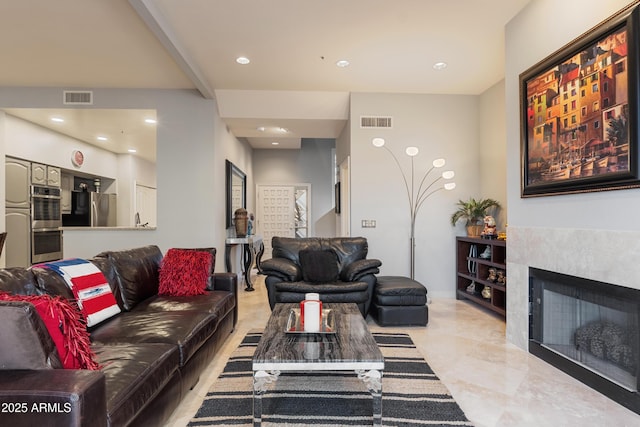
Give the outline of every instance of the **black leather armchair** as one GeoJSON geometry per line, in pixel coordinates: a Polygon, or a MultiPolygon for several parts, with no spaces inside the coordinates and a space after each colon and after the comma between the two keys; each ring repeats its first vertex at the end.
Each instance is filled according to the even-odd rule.
{"type": "Polygon", "coordinates": [[[379,273],[380,261],[376,259],[367,259],[368,247],[367,241],[364,237],[308,238],[296,238],[272,237],[272,258],[261,262],[261,273],[267,276],[265,281],[271,310],[278,303],[293,303],[303,301],[306,293],[318,293],[323,302],[332,303],[336,302],[356,303],[364,317],[368,313],[376,281],[375,274],[379,273]]]}

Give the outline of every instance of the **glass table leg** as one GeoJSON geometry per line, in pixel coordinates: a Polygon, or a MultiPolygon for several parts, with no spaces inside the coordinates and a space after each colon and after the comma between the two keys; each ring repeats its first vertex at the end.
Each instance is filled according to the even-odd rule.
{"type": "Polygon", "coordinates": [[[254,427],[260,427],[262,420],[262,396],[265,394],[268,384],[275,382],[280,374],[280,372],[278,371],[267,372],[262,370],[258,370],[253,372],[253,423],[254,427]]]}
{"type": "Polygon", "coordinates": [[[360,380],[362,380],[371,394],[373,399],[373,426],[380,427],[382,426],[382,371],[376,370],[371,370],[367,371],[363,370],[356,370],[357,375],[360,380]]]}

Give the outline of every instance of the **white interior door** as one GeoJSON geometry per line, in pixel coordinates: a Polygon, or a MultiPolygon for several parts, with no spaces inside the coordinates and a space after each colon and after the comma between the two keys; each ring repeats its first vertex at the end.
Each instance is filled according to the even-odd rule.
{"type": "Polygon", "coordinates": [[[263,259],[267,259],[271,258],[271,240],[273,236],[290,237],[295,237],[295,192],[296,186],[292,185],[257,185],[257,212],[256,223],[257,233],[262,235],[265,248],[264,252],[263,259]]]}
{"type": "Polygon", "coordinates": [[[146,224],[151,227],[157,226],[157,214],[156,210],[157,202],[157,190],[154,188],[138,184],[136,184],[136,211],[139,215],[141,224],[146,224]]]}

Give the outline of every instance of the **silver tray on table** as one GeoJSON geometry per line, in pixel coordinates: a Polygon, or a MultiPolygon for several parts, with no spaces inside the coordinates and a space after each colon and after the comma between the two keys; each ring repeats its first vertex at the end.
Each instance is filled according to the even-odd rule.
{"type": "Polygon", "coordinates": [[[335,315],[331,309],[322,309],[322,319],[319,331],[315,332],[304,331],[301,323],[300,308],[292,308],[289,313],[285,329],[285,333],[296,334],[336,334],[335,325],[335,315]]]}

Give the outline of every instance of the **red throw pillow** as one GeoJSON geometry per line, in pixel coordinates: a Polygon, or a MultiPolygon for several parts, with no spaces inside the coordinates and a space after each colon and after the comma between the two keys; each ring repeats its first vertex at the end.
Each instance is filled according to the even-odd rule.
{"type": "Polygon", "coordinates": [[[76,369],[99,370],[100,366],[95,360],[95,355],[90,346],[90,338],[82,319],[79,309],[64,299],[58,296],[54,297],[47,295],[36,296],[14,295],[0,292],[0,299],[10,301],[24,301],[33,304],[44,323],[56,347],[63,365],[64,369],[76,369]]]}
{"type": "Polygon", "coordinates": [[[212,261],[212,257],[210,252],[184,249],[177,249],[173,248],[168,250],[161,263],[159,275],[159,294],[170,296],[186,296],[201,295],[206,293],[206,288],[212,261]]]}

